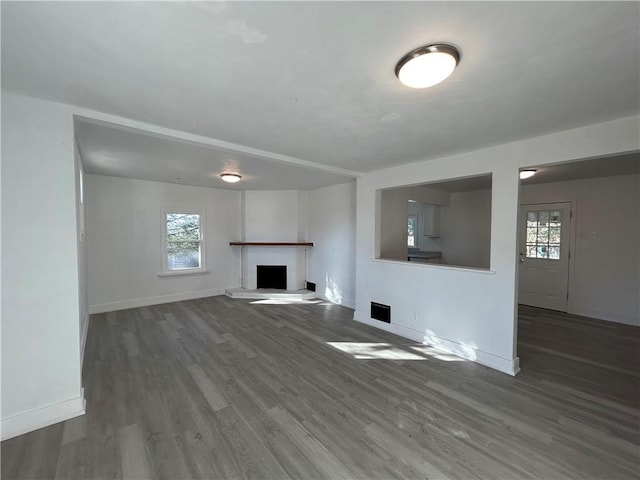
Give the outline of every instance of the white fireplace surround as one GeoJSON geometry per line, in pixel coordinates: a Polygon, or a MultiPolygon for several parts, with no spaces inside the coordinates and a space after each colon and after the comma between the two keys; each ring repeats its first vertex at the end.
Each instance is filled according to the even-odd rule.
{"type": "Polygon", "coordinates": [[[287,290],[300,290],[305,288],[306,278],[306,247],[276,245],[278,246],[245,245],[241,245],[242,251],[242,288],[249,290],[253,290],[257,289],[257,265],[284,265],[287,269],[287,290]]]}

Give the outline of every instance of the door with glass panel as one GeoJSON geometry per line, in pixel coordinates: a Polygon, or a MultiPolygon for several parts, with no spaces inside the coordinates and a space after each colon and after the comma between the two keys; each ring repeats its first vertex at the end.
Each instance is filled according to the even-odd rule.
{"type": "Polygon", "coordinates": [[[571,228],[571,202],[565,203],[521,205],[519,237],[520,246],[519,265],[519,303],[544,308],[566,312],[568,300],[569,248],[571,228]]]}

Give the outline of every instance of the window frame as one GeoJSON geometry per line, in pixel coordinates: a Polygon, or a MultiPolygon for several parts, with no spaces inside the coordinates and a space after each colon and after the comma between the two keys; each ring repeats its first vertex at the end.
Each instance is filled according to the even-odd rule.
{"type": "Polygon", "coordinates": [[[161,215],[161,272],[160,276],[183,275],[202,273],[206,273],[206,253],[205,230],[205,213],[203,209],[189,208],[163,208],[161,215]],[[167,215],[176,214],[199,215],[199,238],[198,240],[200,248],[200,267],[191,267],[179,269],[169,269],[168,254],[167,227],[167,215]]]}

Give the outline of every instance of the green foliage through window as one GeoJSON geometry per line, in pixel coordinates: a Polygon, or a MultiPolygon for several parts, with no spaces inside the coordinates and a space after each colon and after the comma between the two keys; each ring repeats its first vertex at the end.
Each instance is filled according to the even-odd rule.
{"type": "Polygon", "coordinates": [[[166,218],[166,226],[167,238],[166,238],[168,262],[167,266],[169,270],[175,270],[197,268],[201,268],[201,245],[200,214],[167,213],[166,218]]]}
{"type": "Polygon", "coordinates": [[[560,260],[560,238],[562,225],[561,212],[557,210],[549,211],[531,211],[527,212],[526,238],[526,254],[527,258],[538,258],[556,260],[560,260]]]}
{"type": "Polygon", "coordinates": [[[416,238],[415,234],[416,230],[416,216],[414,215],[409,215],[408,220],[408,235],[407,239],[408,239],[407,243],[409,247],[415,247],[416,245],[416,238]]]}

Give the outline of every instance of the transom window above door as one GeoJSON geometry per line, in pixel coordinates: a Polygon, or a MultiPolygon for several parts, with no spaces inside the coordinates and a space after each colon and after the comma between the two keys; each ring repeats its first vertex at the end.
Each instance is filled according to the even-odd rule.
{"type": "Polygon", "coordinates": [[[562,225],[562,212],[559,210],[544,210],[542,211],[528,211],[526,225],[526,257],[543,259],[556,260],[560,260],[561,233],[562,225]]]}

